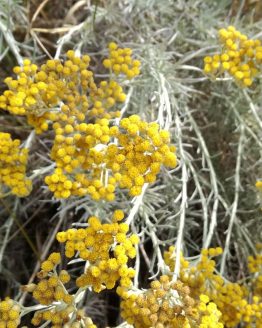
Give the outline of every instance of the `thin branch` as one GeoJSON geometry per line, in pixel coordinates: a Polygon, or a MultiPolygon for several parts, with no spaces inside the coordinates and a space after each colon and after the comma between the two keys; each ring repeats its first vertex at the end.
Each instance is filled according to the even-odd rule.
{"type": "Polygon", "coordinates": [[[237,213],[239,197],[240,185],[240,179],[241,159],[243,155],[244,130],[244,126],[240,124],[240,134],[238,146],[236,165],[235,172],[235,193],[234,200],[232,206],[231,214],[228,228],[227,233],[225,245],[220,267],[220,271],[221,275],[223,275],[225,268],[226,260],[229,250],[230,243],[233,226],[237,217],[237,213]]]}

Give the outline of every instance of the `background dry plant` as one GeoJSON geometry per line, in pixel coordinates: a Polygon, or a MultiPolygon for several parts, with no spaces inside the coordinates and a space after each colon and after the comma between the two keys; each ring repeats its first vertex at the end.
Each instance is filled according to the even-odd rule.
{"type": "MultiPolygon", "coordinates": [[[[256,179],[261,177],[262,124],[261,109],[262,101],[261,75],[250,90],[239,89],[229,77],[211,82],[202,72],[203,57],[217,50],[217,29],[231,24],[251,37],[262,38],[262,18],[259,14],[260,1],[230,1],[160,0],[60,1],[52,0],[38,1],[0,0],[0,77],[2,90],[4,77],[10,74],[12,66],[21,62],[23,57],[28,57],[39,63],[48,57],[62,57],[68,48],[91,55],[93,70],[103,72],[100,59],[106,55],[108,41],[115,41],[121,45],[131,47],[142,64],[142,75],[128,85],[130,91],[122,114],[138,114],[144,119],[158,122],[161,126],[170,130],[178,151],[179,165],[172,171],[163,169],[156,183],[144,189],[142,195],[131,200],[119,190],[115,203],[95,202],[87,197],[61,202],[53,199],[43,183],[43,177],[53,168],[52,163],[47,155],[51,145],[51,133],[36,138],[22,118],[11,116],[1,111],[0,129],[22,139],[26,143],[30,145],[29,171],[33,179],[34,191],[25,199],[6,198],[0,199],[0,296],[15,295],[17,300],[27,303],[27,296],[19,291],[19,285],[33,280],[39,267],[39,260],[44,259],[51,250],[56,250],[55,233],[72,225],[78,227],[91,213],[103,218],[119,206],[125,208],[133,231],[138,233],[141,239],[138,256],[135,265],[137,272],[135,283],[146,287],[149,279],[166,270],[161,253],[171,245],[176,244],[178,253],[182,249],[186,257],[193,257],[198,255],[202,247],[220,246],[225,249],[220,265],[220,270],[230,280],[246,278],[246,257],[254,252],[254,244],[261,239],[261,215],[258,197],[254,187],[256,179]]],[[[109,291],[100,295],[86,294],[82,301],[83,305],[88,304],[88,310],[102,326],[119,324],[118,311],[118,300],[109,291]]],[[[77,272],[77,265],[68,266],[74,276],[77,272]]],[[[179,271],[178,260],[175,273],[179,271]]]]}

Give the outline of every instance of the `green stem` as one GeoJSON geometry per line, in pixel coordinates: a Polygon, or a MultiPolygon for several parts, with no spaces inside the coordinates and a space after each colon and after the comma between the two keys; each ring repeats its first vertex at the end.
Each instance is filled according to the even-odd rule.
{"type": "Polygon", "coordinates": [[[39,261],[41,261],[41,259],[40,255],[37,250],[34,244],[33,243],[25,230],[18,220],[14,211],[11,211],[7,204],[0,198],[0,202],[2,203],[4,207],[16,224],[24,237],[39,261]]]}
{"type": "Polygon", "coordinates": [[[98,5],[98,1],[100,0],[96,0],[94,1],[95,3],[95,8],[92,21],[93,26],[93,30],[95,33],[95,22],[97,11],[98,5]]]}

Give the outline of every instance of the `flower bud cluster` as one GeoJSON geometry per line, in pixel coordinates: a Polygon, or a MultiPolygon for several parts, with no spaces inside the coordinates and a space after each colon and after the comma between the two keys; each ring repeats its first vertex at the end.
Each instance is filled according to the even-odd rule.
{"type": "MultiPolygon", "coordinates": [[[[195,298],[203,293],[208,296],[212,302],[214,302],[222,314],[221,319],[222,323],[227,327],[235,327],[241,322],[252,325],[249,327],[258,327],[260,323],[262,306],[262,298],[254,293],[252,299],[250,299],[250,295],[246,286],[238,283],[226,282],[221,275],[216,272],[216,262],[211,258],[221,254],[223,250],[219,247],[215,248],[203,249],[199,261],[191,263],[185,260],[182,254],[180,255],[181,265],[179,279],[186,285],[190,287],[191,295],[195,298]]],[[[174,251],[176,250],[171,246],[168,251],[165,252],[164,257],[166,263],[172,271],[174,270],[175,260],[174,251]]],[[[253,271],[258,269],[256,259],[249,257],[249,266],[253,271]]]]}
{"type": "Polygon", "coordinates": [[[21,308],[19,304],[13,300],[9,298],[4,299],[6,300],[0,301],[0,328],[15,328],[19,326],[20,322],[20,316],[21,308]]]}
{"type": "Polygon", "coordinates": [[[198,327],[205,328],[223,328],[223,324],[219,321],[221,314],[214,303],[209,302],[209,298],[205,295],[201,295],[200,299],[194,300],[190,295],[190,288],[180,281],[172,282],[169,276],[164,275],[158,280],[152,281],[149,289],[136,291],[126,291],[122,288],[118,288],[118,292],[123,299],[121,303],[122,317],[130,324],[137,328],[145,328],[149,327],[164,328],[175,328],[179,327],[184,328],[198,327]]]}
{"type": "Polygon", "coordinates": [[[77,278],[76,283],[78,287],[84,287],[88,286],[92,287],[95,292],[99,292],[105,288],[110,289],[114,288],[115,284],[119,280],[121,286],[129,287],[132,283],[132,279],[135,274],[135,270],[127,265],[128,259],[136,257],[136,250],[134,246],[139,242],[139,238],[135,235],[127,236],[129,228],[127,224],[118,222],[124,218],[124,214],[120,209],[114,212],[112,223],[101,223],[100,219],[94,216],[88,218],[88,227],[84,229],[69,229],[64,232],[57,233],[57,240],[61,243],[65,243],[65,255],[70,258],[77,253],[79,257],[86,261],[88,261],[89,265],[86,270],[81,276],[77,278]]]}
{"type": "Polygon", "coordinates": [[[51,327],[54,328],[60,328],[62,327],[70,321],[70,316],[74,313],[75,309],[74,306],[70,305],[69,306],[55,307],[48,310],[40,311],[36,311],[31,321],[31,323],[35,326],[39,326],[44,321],[48,321],[51,323],[51,327]]]}
{"type": "Polygon", "coordinates": [[[238,84],[243,87],[247,87],[251,86],[255,77],[261,72],[262,56],[262,45],[260,40],[248,39],[248,37],[236,30],[234,26],[229,26],[228,28],[219,30],[220,43],[222,47],[221,53],[213,56],[206,56],[204,59],[205,66],[204,67],[204,72],[213,76],[218,76],[226,72],[231,75],[238,84]]]}
{"type": "MultiPolygon", "coordinates": [[[[80,57],[76,56],[73,50],[69,50],[65,61],[57,59],[48,61],[40,67],[31,63],[30,59],[25,59],[22,66],[17,66],[13,69],[18,78],[14,79],[10,77],[6,78],[5,82],[8,88],[0,97],[0,108],[8,111],[14,115],[21,115],[26,116],[28,123],[34,127],[37,133],[41,133],[47,130],[50,123],[60,123],[54,127],[58,136],[70,134],[68,128],[64,131],[66,125],[71,125],[74,131],[75,126],[89,119],[112,118],[118,117],[120,114],[119,110],[114,110],[117,104],[125,102],[126,96],[121,86],[115,80],[101,81],[97,85],[94,79],[94,73],[88,69],[90,60],[89,55],[84,55],[80,57]]],[[[132,64],[133,59],[130,57],[132,64]]]]}
{"type": "Polygon", "coordinates": [[[97,326],[95,325],[90,317],[87,317],[84,310],[81,309],[76,312],[75,319],[74,321],[70,320],[71,322],[64,325],[63,328],[97,328],[97,326]]]}
{"type": "Polygon", "coordinates": [[[112,147],[110,156],[109,167],[114,171],[121,174],[121,178],[118,173],[117,178],[119,177],[119,184],[120,188],[127,188],[129,191],[129,195],[136,196],[141,194],[144,183],[152,183],[156,181],[156,177],[159,172],[162,165],[172,168],[174,168],[177,164],[174,146],[170,145],[170,136],[168,131],[160,129],[158,123],[148,123],[141,120],[139,116],[135,115],[120,120],[120,126],[122,129],[117,136],[119,144],[119,148],[112,147]]]}
{"type": "Polygon", "coordinates": [[[118,288],[118,292],[123,299],[121,303],[122,316],[127,322],[135,327],[176,327],[177,321],[178,320],[186,322],[186,317],[195,317],[196,313],[192,310],[196,302],[189,296],[190,291],[188,287],[185,286],[179,281],[172,284],[168,275],[162,275],[159,280],[152,281],[149,289],[133,293],[132,291],[125,292],[118,288]]]}
{"type": "Polygon", "coordinates": [[[262,254],[257,253],[255,256],[249,256],[248,259],[248,268],[250,273],[253,273],[262,272],[262,254]]]}
{"type": "Polygon", "coordinates": [[[221,313],[218,309],[216,304],[213,302],[211,302],[208,296],[204,294],[201,294],[199,298],[199,302],[197,308],[200,317],[199,321],[199,325],[196,327],[203,328],[223,328],[224,326],[222,322],[221,321],[221,313]]]}
{"type": "Polygon", "coordinates": [[[32,325],[36,326],[40,325],[43,321],[50,322],[52,328],[97,328],[97,326],[92,322],[91,318],[85,316],[84,311],[76,310],[75,306],[71,305],[61,305],[46,310],[36,311],[32,320],[32,325]]]}
{"type": "Polygon", "coordinates": [[[60,60],[49,60],[44,64],[40,68],[27,59],[24,60],[23,66],[14,67],[14,71],[17,75],[17,79],[7,78],[5,81],[9,89],[0,97],[0,107],[15,115],[23,115],[27,117],[28,123],[34,127],[37,133],[40,133],[47,130],[49,122],[60,121],[64,123],[71,118],[73,121],[85,119],[85,114],[88,109],[89,105],[86,94],[87,91],[96,90],[96,86],[93,80],[93,73],[87,70],[90,60],[89,56],[76,57],[73,51],[68,51],[67,56],[68,60],[63,62],[60,60]],[[65,104],[64,109],[62,104],[65,104]],[[82,91],[79,91],[80,87],[82,91]]]}
{"type": "MultiPolygon", "coordinates": [[[[216,265],[216,262],[210,258],[220,255],[222,252],[222,248],[219,247],[215,248],[211,248],[202,250],[200,259],[196,265],[190,266],[190,263],[184,258],[181,252],[180,259],[180,277],[181,281],[189,286],[191,290],[191,294],[195,296],[200,294],[201,292],[206,294],[207,291],[205,285],[206,281],[214,278],[214,273],[216,265]]],[[[174,246],[170,246],[168,251],[164,252],[164,256],[165,262],[169,267],[171,271],[174,271],[175,263],[175,250],[174,246]]],[[[220,278],[215,278],[214,284],[222,284],[223,280],[220,276],[216,276],[220,278]]]]}
{"type": "Polygon", "coordinates": [[[31,321],[34,326],[49,325],[53,328],[63,327],[68,328],[96,328],[96,326],[89,317],[85,316],[85,311],[78,309],[79,298],[78,295],[90,286],[96,293],[106,288],[111,290],[115,285],[118,280],[122,288],[128,289],[132,284],[132,279],[135,274],[135,270],[127,265],[128,260],[134,258],[136,254],[136,250],[135,245],[139,244],[139,239],[137,235],[133,234],[126,236],[129,229],[127,224],[121,222],[124,218],[124,212],[121,210],[115,210],[110,223],[102,223],[97,217],[93,216],[88,219],[88,226],[84,229],[69,229],[66,231],[57,233],[57,240],[61,243],[65,243],[65,255],[70,258],[75,255],[80,258],[86,261],[85,269],[85,273],[76,279],[69,287],[78,287],[76,294],[69,294],[68,289],[64,286],[70,282],[71,278],[69,274],[66,270],[57,270],[57,266],[61,263],[61,257],[60,253],[51,253],[49,257],[41,263],[41,270],[37,275],[39,282],[22,286],[22,291],[31,293],[38,303],[45,305],[40,310],[36,311],[31,321]]]}
{"type": "Polygon", "coordinates": [[[152,183],[156,181],[156,176],[159,172],[162,165],[174,168],[176,164],[175,146],[170,145],[170,136],[168,131],[160,130],[158,123],[148,123],[141,120],[139,116],[133,115],[120,121],[120,127],[114,126],[110,126],[110,121],[104,118],[97,120],[96,123],[82,123],[74,127],[68,124],[65,127],[64,131],[70,135],[66,137],[59,135],[61,127],[58,123],[54,124],[56,136],[57,135],[51,154],[52,159],[56,162],[57,167],[52,175],[46,177],[45,181],[56,198],[67,198],[71,196],[81,196],[88,195],[95,200],[104,199],[108,201],[114,200],[116,187],[127,189],[130,196],[137,196],[141,194],[144,183],[152,183]]]}
{"type": "Polygon", "coordinates": [[[262,252],[261,254],[262,248],[262,244],[260,243],[259,242],[256,246],[257,252],[254,256],[249,256],[248,259],[248,266],[249,272],[253,275],[254,285],[254,294],[255,296],[260,298],[262,303],[262,252]]]}
{"type": "Polygon", "coordinates": [[[62,302],[66,304],[71,304],[73,300],[73,296],[68,293],[64,285],[68,283],[71,278],[69,274],[66,270],[61,270],[58,275],[55,269],[57,265],[61,263],[61,257],[60,253],[51,253],[47,260],[41,264],[41,270],[38,274],[39,282],[36,284],[31,284],[23,286],[23,290],[25,290],[32,293],[33,297],[41,304],[45,305],[49,305],[56,301],[58,302],[62,302]]]}
{"type": "Polygon", "coordinates": [[[56,269],[57,265],[61,263],[61,257],[60,253],[51,253],[47,260],[41,264],[41,270],[37,275],[40,281],[36,284],[32,283],[28,285],[22,286],[22,290],[32,293],[32,295],[40,304],[48,306],[47,307],[35,312],[31,322],[35,326],[39,326],[44,321],[50,322],[52,328],[57,328],[62,327],[71,320],[76,311],[74,304],[74,296],[69,294],[65,286],[69,282],[71,278],[69,274],[66,270],[61,270],[58,274],[56,269]]]}
{"type": "MultiPolygon", "coordinates": [[[[26,176],[26,168],[28,156],[28,149],[20,148],[20,140],[16,139],[12,141],[11,134],[7,133],[0,132],[0,184],[2,190],[5,187],[10,188],[11,192],[19,197],[25,197],[30,193],[31,189],[31,182],[26,176]]],[[[1,194],[4,191],[0,190],[1,194]]]]}
{"type": "Polygon", "coordinates": [[[133,60],[131,56],[132,56],[132,49],[128,48],[119,48],[117,44],[113,42],[112,42],[108,44],[109,52],[109,58],[105,59],[103,62],[104,67],[105,67],[112,70],[116,75],[123,74],[129,79],[131,79],[136,76],[140,74],[140,66],[141,64],[139,60],[133,60]]]}
{"type": "MultiPolygon", "coordinates": [[[[54,139],[51,151],[51,159],[55,162],[56,167],[53,173],[44,179],[55,198],[63,199],[73,196],[84,196],[88,195],[95,200],[114,200],[116,187],[128,189],[130,196],[136,196],[140,194],[145,183],[153,183],[162,164],[171,167],[176,167],[175,147],[169,145],[170,141],[169,132],[160,130],[158,123],[147,123],[143,121],[136,115],[120,120],[120,128],[114,125],[113,119],[120,115],[117,105],[125,102],[126,96],[121,86],[114,80],[95,82],[93,72],[88,69],[90,60],[89,56],[85,55],[79,57],[70,49],[65,60],[49,60],[39,68],[29,60],[25,58],[23,66],[14,68],[17,79],[7,78],[5,82],[9,88],[0,98],[0,107],[15,115],[24,115],[38,133],[46,131],[51,123],[54,131],[54,139]]],[[[105,60],[104,64],[109,61],[113,71],[125,74],[128,78],[132,78],[139,74],[139,61],[132,59],[132,50],[128,48],[121,49],[114,43],[109,43],[110,59],[105,60]]]]}

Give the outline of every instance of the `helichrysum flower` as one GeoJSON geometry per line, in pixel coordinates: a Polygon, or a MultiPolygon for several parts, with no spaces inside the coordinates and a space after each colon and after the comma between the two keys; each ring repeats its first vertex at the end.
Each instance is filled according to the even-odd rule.
{"type": "MultiPolygon", "coordinates": [[[[95,200],[104,199],[110,201],[114,200],[116,187],[120,187],[128,190],[130,196],[137,196],[141,194],[144,183],[154,183],[162,165],[172,168],[176,166],[175,146],[170,145],[170,136],[168,132],[160,129],[158,123],[149,123],[142,121],[137,115],[133,115],[120,121],[120,126],[110,126],[110,121],[104,118],[96,121],[96,123],[82,123],[74,128],[74,133],[72,126],[67,124],[64,128],[70,133],[69,137],[60,136],[55,142],[51,152],[51,156],[56,163],[57,167],[52,175],[46,177],[45,180],[51,190],[57,198],[67,198],[71,196],[80,196],[89,195],[95,200]]],[[[56,131],[61,129],[60,124],[54,123],[56,131]]]]}
{"type": "Polygon", "coordinates": [[[61,270],[59,274],[57,274],[56,269],[57,265],[61,263],[61,257],[60,253],[51,253],[47,259],[41,263],[41,270],[38,274],[39,282],[36,284],[32,284],[26,285],[22,287],[23,290],[32,293],[34,298],[41,304],[45,305],[49,305],[55,302],[63,302],[66,304],[71,304],[73,301],[73,296],[68,293],[64,285],[68,283],[71,278],[69,274],[66,270],[61,270]]]}
{"type": "Polygon", "coordinates": [[[16,139],[12,141],[11,134],[7,133],[0,132],[0,185],[1,189],[0,191],[2,194],[7,186],[10,189],[12,193],[20,197],[25,197],[30,193],[32,186],[31,180],[26,177],[26,168],[28,156],[28,149],[21,148],[20,140],[16,139]]]}
{"type": "Polygon", "coordinates": [[[15,328],[19,326],[20,322],[20,318],[21,308],[19,304],[13,300],[9,298],[5,298],[7,299],[0,301],[0,327],[4,327],[15,328]]]}
{"type": "Polygon", "coordinates": [[[116,290],[122,298],[121,305],[121,315],[127,322],[137,328],[141,327],[145,328],[154,327],[174,327],[189,328],[193,327],[210,328],[222,328],[224,327],[220,320],[221,314],[214,303],[209,301],[208,295],[201,295],[199,299],[194,300],[190,294],[190,289],[180,281],[172,282],[170,276],[162,275],[159,280],[152,281],[149,288],[145,290],[128,290],[120,287],[116,290]]]}
{"type": "Polygon", "coordinates": [[[247,87],[251,86],[255,77],[261,72],[262,54],[262,45],[260,40],[248,39],[248,37],[237,30],[233,26],[229,26],[226,30],[225,28],[219,30],[219,38],[221,46],[221,52],[212,56],[206,56],[204,59],[204,72],[211,76],[219,76],[225,72],[232,76],[237,83],[238,84],[243,87],[247,87]]]}
{"type": "MultiPolygon", "coordinates": [[[[261,297],[262,293],[262,283],[261,275],[258,275],[261,270],[261,257],[259,253],[254,257],[250,256],[248,259],[248,265],[251,273],[256,273],[257,279],[252,279],[252,293],[248,293],[247,287],[241,283],[237,283],[227,282],[220,274],[216,272],[216,263],[212,258],[218,256],[222,253],[222,249],[218,246],[217,248],[202,249],[200,258],[197,262],[191,263],[184,258],[181,253],[180,260],[181,261],[179,279],[190,288],[192,297],[196,299],[200,298],[198,310],[202,312],[202,319],[200,327],[207,327],[215,320],[213,316],[220,318],[218,326],[219,328],[222,322],[226,327],[235,327],[242,322],[248,323],[253,327],[258,327],[261,323],[261,316],[260,314],[262,307],[261,297]],[[251,297],[253,292],[253,298],[251,297]]],[[[164,253],[164,258],[166,263],[173,272],[175,263],[174,248],[172,245],[168,251],[164,253]]]]}
{"type": "Polygon", "coordinates": [[[112,223],[101,223],[100,218],[93,216],[88,219],[88,228],[72,229],[57,233],[57,240],[62,243],[65,243],[65,255],[70,258],[77,253],[79,257],[86,261],[88,261],[89,265],[84,273],[76,281],[77,287],[91,286],[95,292],[99,292],[105,288],[110,289],[114,288],[115,284],[119,280],[121,286],[129,287],[132,283],[132,278],[134,277],[135,271],[127,265],[128,259],[135,257],[136,253],[135,245],[139,242],[139,238],[135,235],[127,236],[129,228],[127,224],[120,222],[124,217],[124,213],[120,210],[116,210],[113,215],[112,223]]]}
{"type": "Polygon", "coordinates": [[[116,75],[123,74],[129,79],[130,79],[140,74],[140,66],[141,64],[139,60],[134,60],[132,57],[132,49],[128,48],[119,48],[117,44],[113,42],[112,42],[108,44],[109,52],[109,58],[108,58],[103,61],[103,65],[107,68],[112,70],[116,75]]]}
{"type": "MultiPolygon", "coordinates": [[[[45,178],[45,182],[56,198],[68,198],[72,196],[83,196],[88,195],[95,200],[103,199],[109,201],[113,201],[117,187],[127,189],[130,196],[137,196],[141,193],[144,183],[154,183],[162,165],[175,168],[176,163],[175,148],[170,145],[170,137],[168,131],[161,130],[158,124],[144,122],[136,114],[121,120],[118,127],[113,120],[121,114],[116,107],[126,101],[125,91],[117,81],[117,77],[96,83],[94,74],[89,68],[90,57],[86,55],[77,57],[73,50],[68,50],[66,60],[49,60],[39,67],[26,58],[22,66],[13,68],[17,79],[7,78],[5,82],[9,89],[0,96],[0,107],[14,115],[22,115],[27,117],[28,123],[34,127],[37,133],[43,133],[51,125],[54,131],[54,140],[50,155],[56,166],[54,172],[45,178]]],[[[109,46],[109,58],[104,60],[104,65],[112,70],[116,75],[122,74],[125,78],[132,79],[140,73],[140,62],[132,57],[132,50],[128,48],[120,48],[113,41],[109,46]]]]}

